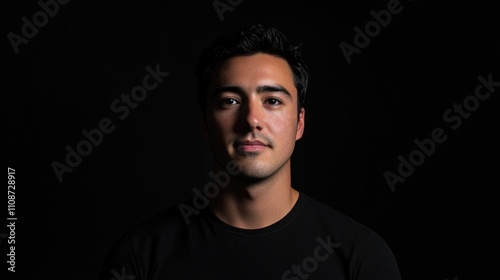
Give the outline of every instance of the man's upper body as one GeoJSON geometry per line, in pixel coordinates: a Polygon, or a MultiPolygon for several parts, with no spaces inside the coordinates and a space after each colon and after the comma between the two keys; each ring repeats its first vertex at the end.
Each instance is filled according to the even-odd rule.
{"type": "Polygon", "coordinates": [[[111,251],[110,256],[104,264],[100,280],[125,279],[129,280],[178,279],[236,280],[243,279],[259,280],[282,279],[297,280],[301,279],[342,280],[402,280],[393,254],[386,242],[374,231],[301,192],[297,201],[289,213],[277,222],[265,227],[256,229],[245,229],[232,226],[217,218],[208,208],[200,209],[193,205],[191,200],[182,203],[185,210],[192,207],[201,211],[190,215],[187,223],[185,214],[176,207],[171,208],[130,229],[120,239],[111,251]]]}
{"type": "Polygon", "coordinates": [[[386,243],[376,233],[292,188],[291,158],[297,140],[302,138],[305,126],[305,97],[308,81],[308,73],[299,48],[288,43],[284,35],[275,29],[260,25],[255,25],[238,30],[234,33],[220,38],[202,54],[197,70],[199,79],[198,94],[202,114],[203,134],[211,149],[213,174],[226,173],[228,164],[233,167],[223,186],[208,195],[207,207],[194,211],[196,205],[173,208],[128,232],[111,253],[103,269],[103,280],[119,272],[130,273],[138,279],[376,279],[395,280],[400,279],[395,259],[386,243]],[[190,218],[186,221],[186,208],[190,218]]]}

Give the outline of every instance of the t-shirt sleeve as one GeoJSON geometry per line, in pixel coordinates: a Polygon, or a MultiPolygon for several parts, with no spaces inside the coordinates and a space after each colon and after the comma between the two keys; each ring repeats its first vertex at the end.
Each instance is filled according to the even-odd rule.
{"type": "Polygon", "coordinates": [[[111,250],[108,253],[101,267],[99,276],[99,280],[131,279],[137,280],[141,280],[141,277],[137,260],[134,250],[133,242],[129,233],[124,233],[121,237],[113,246],[111,250]]]}
{"type": "Polygon", "coordinates": [[[356,280],[400,280],[402,279],[398,265],[394,254],[390,247],[380,235],[373,231],[370,235],[357,263],[356,276],[357,274],[356,280]]]}

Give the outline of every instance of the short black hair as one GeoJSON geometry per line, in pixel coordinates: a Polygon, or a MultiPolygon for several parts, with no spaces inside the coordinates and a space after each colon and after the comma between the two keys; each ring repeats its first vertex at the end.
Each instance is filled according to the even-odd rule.
{"type": "Polygon", "coordinates": [[[278,56],[286,60],[290,66],[292,70],[294,78],[294,82],[298,95],[298,110],[304,107],[309,75],[307,67],[302,56],[302,46],[299,44],[295,45],[290,43],[282,32],[273,27],[261,24],[243,26],[236,29],[231,33],[223,35],[214,41],[211,46],[203,50],[196,69],[197,82],[198,84],[197,94],[199,105],[203,113],[205,113],[207,101],[207,92],[210,85],[213,71],[222,61],[235,56],[244,55],[250,55],[258,53],[264,53],[278,56]]]}

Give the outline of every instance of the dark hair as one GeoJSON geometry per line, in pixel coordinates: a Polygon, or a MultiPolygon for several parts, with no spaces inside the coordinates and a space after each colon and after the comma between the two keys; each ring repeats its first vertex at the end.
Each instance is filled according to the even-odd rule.
{"type": "Polygon", "coordinates": [[[294,81],[298,94],[298,107],[299,111],[304,106],[309,74],[308,73],[307,66],[303,60],[301,45],[294,45],[290,44],[285,36],[275,28],[261,24],[240,27],[231,33],[220,37],[214,41],[212,45],[204,50],[199,61],[196,69],[196,73],[198,80],[198,101],[202,111],[205,112],[207,99],[207,91],[211,81],[213,71],[218,64],[224,60],[239,55],[250,55],[258,53],[265,53],[278,56],[286,60],[291,67],[294,77],[294,81]]]}

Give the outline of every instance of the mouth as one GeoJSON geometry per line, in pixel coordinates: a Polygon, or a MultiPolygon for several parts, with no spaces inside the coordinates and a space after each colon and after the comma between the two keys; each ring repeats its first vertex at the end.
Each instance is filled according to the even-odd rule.
{"type": "Polygon", "coordinates": [[[240,153],[246,154],[247,153],[253,153],[260,152],[267,148],[269,146],[264,143],[260,141],[254,141],[256,140],[252,141],[246,141],[236,142],[235,144],[236,150],[240,153]]]}

